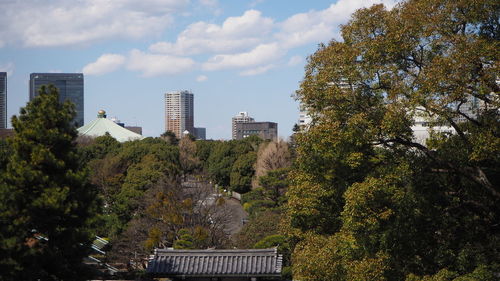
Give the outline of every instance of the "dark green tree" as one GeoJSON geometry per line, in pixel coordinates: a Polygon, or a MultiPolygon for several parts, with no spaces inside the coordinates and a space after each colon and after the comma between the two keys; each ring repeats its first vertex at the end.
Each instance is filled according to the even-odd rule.
{"type": "Polygon", "coordinates": [[[209,157],[208,156],[206,167],[207,167],[207,171],[211,179],[217,184],[222,186],[229,187],[230,183],[230,175],[233,163],[237,158],[233,155],[232,148],[232,142],[217,142],[213,147],[209,157]]]}
{"type": "Polygon", "coordinates": [[[1,175],[0,206],[0,280],[88,280],[82,260],[89,253],[92,240],[91,224],[97,212],[96,191],[87,181],[87,173],[80,165],[75,145],[77,132],[71,121],[75,114],[74,106],[70,102],[59,103],[57,89],[52,86],[41,88],[37,97],[20,110],[20,115],[12,117],[12,125],[17,133],[8,141],[12,149],[5,172],[1,175]]]}
{"type": "MultiPolygon", "coordinates": [[[[211,148],[210,153],[204,165],[207,172],[210,177],[215,183],[228,188],[231,184],[231,174],[233,172],[233,166],[239,158],[248,153],[257,151],[262,140],[257,136],[251,136],[242,140],[222,141],[216,142],[208,147],[211,148]]],[[[199,159],[202,160],[205,156],[199,159]]],[[[205,150],[207,147],[205,144],[205,150]]]]}
{"type": "Polygon", "coordinates": [[[251,190],[252,179],[255,173],[254,165],[257,157],[255,152],[249,152],[238,157],[238,159],[234,163],[231,170],[230,179],[230,183],[231,189],[239,193],[245,193],[251,190]]]}
{"type": "Polygon", "coordinates": [[[289,184],[288,179],[288,175],[290,171],[290,168],[282,168],[280,169],[272,170],[267,172],[266,175],[259,177],[259,183],[265,190],[265,194],[268,199],[275,202],[276,206],[281,204],[284,200],[284,195],[289,184]]]}
{"type": "Polygon", "coordinates": [[[214,146],[214,145],[218,143],[216,141],[208,140],[199,140],[195,142],[196,146],[196,157],[201,161],[201,165],[206,169],[208,164],[208,159],[214,146]]]}
{"type": "Polygon", "coordinates": [[[0,139],[0,172],[5,170],[6,167],[8,162],[9,155],[11,154],[11,150],[10,146],[6,140],[7,139],[0,139]]]}
{"type": "Polygon", "coordinates": [[[79,151],[81,158],[82,163],[87,163],[92,160],[98,159],[102,159],[106,156],[111,153],[116,153],[122,145],[107,132],[104,136],[100,136],[95,138],[79,136],[79,140],[84,139],[83,141],[79,141],[79,151]]]}
{"type": "Polygon", "coordinates": [[[162,139],[163,139],[169,144],[173,145],[177,145],[179,141],[179,140],[175,134],[175,133],[171,131],[167,131],[162,134],[161,135],[162,139]]]}

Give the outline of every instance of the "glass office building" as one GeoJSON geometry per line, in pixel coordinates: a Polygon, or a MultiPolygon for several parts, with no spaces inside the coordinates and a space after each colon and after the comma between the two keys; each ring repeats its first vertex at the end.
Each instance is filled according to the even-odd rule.
{"type": "Polygon", "coordinates": [[[5,72],[0,72],[0,129],[5,129],[7,126],[7,73],[5,72]]]}
{"type": "Polygon", "coordinates": [[[59,91],[59,100],[62,102],[68,100],[75,104],[76,115],[74,120],[77,128],[84,125],[84,77],[82,73],[32,73],[30,76],[30,101],[36,96],[38,95],[38,91],[42,85],[46,85],[53,84],[59,91]]]}

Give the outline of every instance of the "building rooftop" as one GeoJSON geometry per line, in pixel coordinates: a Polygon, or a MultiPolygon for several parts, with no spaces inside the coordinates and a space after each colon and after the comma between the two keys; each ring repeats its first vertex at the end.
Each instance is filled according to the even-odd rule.
{"type": "Polygon", "coordinates": [[[236,277],[240,276],[249,277],[278,277],[281,275],[282,263],[282,255],[278,255],[276,247],[271,249],[246,249],[224,250],[184,250],[162,249],[156,249],[148,264],[147,272],[155,276],[170,277],[180,276],[193,277],[236,277]]]}
{"type": "Polygon", "coordinates": [[[79,128],[78,129],[79,134],[86,136],[95,137],[102,136],[108,133],[119,142],[123,142],[127,141],[143,139],[143,136],[133,132],[124,128],[112,121],[106,118],[105,110],[100,110],[98,113],[98,118],[91,122],[79,128]]]}

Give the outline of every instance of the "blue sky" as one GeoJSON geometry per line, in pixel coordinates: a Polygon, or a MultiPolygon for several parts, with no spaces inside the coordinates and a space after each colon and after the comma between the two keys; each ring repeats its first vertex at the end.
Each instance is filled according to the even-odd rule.
{"type": "Polygon", "coordinates": [[[85,76],[85,123],[95,119],[98,109],[105,109],[110,117],[116,117],[128,125],[142,126],[144,136],[157,136],[164,132],[164,93],[173,90],[191,90],[195,96],[195,127],[207,127],[207,138],[231,139],[231,118],[240,111],[247,111],[257,121],[277,121],[280,136],[287,138],[298,118],[298,103],[291,97],[298,88],[303,75],[306,58],[315,51],[319,43],[326,43],[332,39],[339,39],[339,24],[345,24],[354,10],[377,3],[392,7],[397,0],[341,0],[335,1],[317,0],[311,1],[293,0],[57,0],[0,0],[0,71],[8,71],[8,116],[18,114],[19,110],[28,100],[28,88],[29,74],[35,72],[83,72],[85,76]]]}

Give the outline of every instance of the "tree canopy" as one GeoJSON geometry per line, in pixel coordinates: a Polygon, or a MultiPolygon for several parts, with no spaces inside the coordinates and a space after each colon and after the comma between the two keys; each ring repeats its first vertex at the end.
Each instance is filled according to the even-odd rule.
{"type": "Polygon", "coordinates": [[[71,122],[75,114],[74,106],[70,102],[60,103],[56,87],[50,86],[41,88],[38,96],[20,110],[20,115],[12,117],[12,124],[16,133],[9,141],[11,151],[5,168],[0,177],[0,280],[87,280],[82,260],[89,253],[92,240],[91,226],[97,212],[96,190],[88,183],[86,170],[81,166],[74,142],[78,134],[71,122]]]}
{"type": "Polygon", "coordinates": [[[310,58],[297,97],[308,110],[313,120],[309,129],[295,136],[297,159],[288,193],[287,232],[294,242],[294,278],[305,280],[417,280],[439,276],[463,277],[500,271],[499,193],[500,157],[499,78],[500,31],[498,19],[500,8],[498,1],[482,0],[476,1],[410,0],[398,4],[390,11],[379,5],[357,11],[342,29],[342,42],[334,41],[320,47],[310,58]],[[412,128],[418,118],[426,120],[430,137],[424,141],[416,141],[412,128]],[[438,130],[443,126],[450,130],[438,130]]]}

